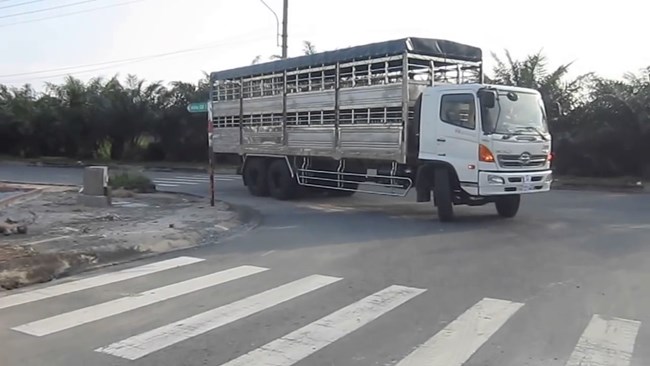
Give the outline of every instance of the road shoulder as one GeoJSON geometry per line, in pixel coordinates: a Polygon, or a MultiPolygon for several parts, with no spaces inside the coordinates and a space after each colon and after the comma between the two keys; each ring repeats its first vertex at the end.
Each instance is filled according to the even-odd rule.
{"type": "Polygon", "coordinates": [[[7,229],[0,244],[0,288],[11,289],[50,280],[91,269],[198,246],[215,244],[231,236],[256,226],[258,219],[256,213],[248,209],[219,201],[212,207],[202,199],[187,194],[165,193],[138,194],[131,192],[118,192],[118,197],[113,198],[113,206],[106,208],[93,208],[79,205],[76,199],[78,192],[76,187],[20,185],[11,185],[20,188],[24,199],[4,197],[11,202],[0,203],[0,221],[7,229]],[[26,192],[40,192],[26,197],[26,192]]]}

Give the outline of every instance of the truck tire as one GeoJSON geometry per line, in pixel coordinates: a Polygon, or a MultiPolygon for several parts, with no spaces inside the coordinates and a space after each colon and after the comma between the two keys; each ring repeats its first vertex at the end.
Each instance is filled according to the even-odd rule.
{"type": "Polygon", "coordinates": [[[251,195],[261,197],[265,197],[269,195],[269,189],[267,181],[267,167],[266,160],[258,158],[249,158],[249,161],[247,161],[243,171],[243,178],[248,189],[251,195]]]}
{"type": "Polygon", "coordinates": [[[509,195],[507,196],[497,197],[495,203],[496,208],[498,213],[501,217],[507,218],[511,218],[515,217],[518,212],[520,205],[520,195],[509,195]]]}
{"type": "Polygon", "coordinates": [[[437,168],[434,173],[434,185],[433,189],[434,193],[434,202],[437,209],[439,220],[443,222],[448,222],[453,220],[454,216],[450,177],[449,172],[447,168],[437,168]]]}
{"type": "Polygon", "coordinates": [[[267,179],[269,191],[271,196],[279,200],[289,200],[295,198],[298,192],[298,185],[296,179],[292,177],[286,161],[278,159],[273,161],[269,167],[268,172],[267,179]]]}

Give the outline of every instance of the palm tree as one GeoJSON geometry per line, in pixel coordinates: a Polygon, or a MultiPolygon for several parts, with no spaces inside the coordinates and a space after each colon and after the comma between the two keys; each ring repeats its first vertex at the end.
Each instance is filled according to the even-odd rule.
{"type": "Polygon", "coordinates": [[[306,55],[312,55],[316,53],[317,53],[315,45],[311,42],[306,40],[304,41],[303,42],[303,53],[306,55]]]}
{"type": "Polygon", "coordinates": [[[492,83],[537,89],[542,95],[546,108],[550,111],[553,104],[558,103],[566,110],[574,109],[580,102],[580,92],[586,82],[592,75],[586,74],[572,80],[564,81],[572,63],[562,64],[550,72],[547,68],[547,57],[540,51],[534,54],[526,56],[523,60],[514,60],[509,51],[505,50],[506,61],[504,62],[497,54],[491,53],[497,64],[493,70],[493,76],[485,78],[492,83]]]}
{"type": "MultiPolygon", "coordinates": [[[[317,53],[316,46],[311,42],[307,40],[303,41],[303,54],[306,55],[312,55],[317,53]]],[[[260,63],[262,56],[258,55],[252,60],[251,64],[254,65],[260,63]]],[[[269,60],[273,61],[274,60],[278,60],[282,59],[282,56],[275,54],[270,56],[269,55],[269,60]]]]}

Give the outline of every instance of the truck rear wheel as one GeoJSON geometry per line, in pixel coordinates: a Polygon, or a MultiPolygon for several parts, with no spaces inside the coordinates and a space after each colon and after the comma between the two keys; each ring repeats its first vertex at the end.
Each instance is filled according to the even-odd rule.
{"type": "Polygon", "coordinates": [[[509,195],[507,196],[497,197],[495,204],[498,214],[502,217],[507,218],[511,218],[515,216],[518,212],[520,205],[520,199],[521,199],[520,195],[509,195]]]}
{"type": "Polygon", "coordinates": [[[438,216],[440,221],[445,222],[452,221],[454,216],[452,196],[449,171],[445,168],[437,168],[434,173],[434,201],[437,208],[438,216]]]}
{"type": "Polygon", "coordinates": [[[265,159],[255,158],[251,158],[246,163],[243,172],[243,178],[248,189],[251,195],[262,197],[269,195],[269,188],[267,182],[267,165],[265,159]]]}
{"type": "Polygon", "coordinates": [[[296,197],[298,190],[298,185],[296,179],[292,176],[285,160],[274,160],[271,164],[268,170],[268,177],[267,175],[268,186],[271,196],[279,200],[288,200],[296,197]]]}

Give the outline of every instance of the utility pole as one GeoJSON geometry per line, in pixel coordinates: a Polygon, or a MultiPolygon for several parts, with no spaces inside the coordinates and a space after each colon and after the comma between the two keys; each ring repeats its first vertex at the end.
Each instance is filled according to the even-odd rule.
{"type": "Polygon", "coordinates": [[[287,42],[288,36],[287,31],[288,33],[288,0],[283,0],[283,16],[282,29],[283,27],[282,34],[282,59],[286,59],[288,56],[288,46],[287,42]]]}

